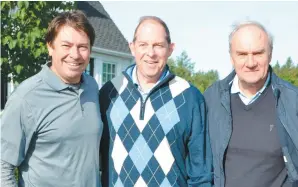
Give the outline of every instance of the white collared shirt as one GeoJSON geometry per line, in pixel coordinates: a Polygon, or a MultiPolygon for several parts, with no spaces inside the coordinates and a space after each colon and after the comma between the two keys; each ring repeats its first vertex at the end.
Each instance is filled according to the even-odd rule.
{"type": "Polygon", "coordinates": [[[142,89],[139,83],[137,76],[137,66],[134,66],[133,69],[131,77],[134,84],[136,84],[138,89],[142,96],[144,102],[146,98],[149,94],[152,89],[162,80],[168,75],[169,71],[167,70],[163,71],[162,74],[159,79],[154,85],[152,88],[145,91],[142,89]]]}
{"type": "Polygon", "coordinates": [[[238,81],[239,79],[237,75],[237,73],[235,76],[233,80],[230,84],[232,84],[231,89],[231,94],[236,94],[238,93],[240,98],[245,105],[247,105],[251,104],[259,98],[259,97],[263,92],[268,85],[269,83],[270,78],[270,74],[268,73],[266,81],[262,88],[254,95],[253,96],[249,98],[250,97],[245,96],[245,94],[240,90],[238,81]]]}

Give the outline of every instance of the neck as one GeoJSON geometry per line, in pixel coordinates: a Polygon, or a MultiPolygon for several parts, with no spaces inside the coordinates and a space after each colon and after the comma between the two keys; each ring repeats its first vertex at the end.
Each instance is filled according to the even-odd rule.
{"type": "Polygon", "coordinates": [[[154,77],[150,78],[152,77],[147,77],[143,76],[138,70],[136,71],[137,79],[143,91],[146,91],[153,88],[153,87],[157,82],[158,81],[160,76],[157,77],[159,78],[154,77]]]}
{"type": "Polygon", "coordinates": [[[246,97],[250,98],[254,96],[264,85],[266,81],[267,77],[266,78],[261,80],[258,82],[254,84],[249,84],[243,81],[238,80],[239,89],[241,90],[246,97]]]}
{"type": "Polygon", "coordinates": [[[50,68],[63,82],[67,84],[74,84],[72,85],[79,84],[81,81],[81,77],[77,78],[78,79],[68,80],[66,79],[61,76],[53,66],[50,66],[50,68]]]}

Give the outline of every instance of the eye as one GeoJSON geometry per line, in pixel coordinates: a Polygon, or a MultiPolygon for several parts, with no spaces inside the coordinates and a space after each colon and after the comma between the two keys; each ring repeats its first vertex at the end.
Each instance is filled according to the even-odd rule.
{"type": "Polygon", "coordinates": [[[67,44],[62,44],[62,47],[65,48],[69,48],[71,46],[67,44]]]}
{"type": "Polygon", "coordinates": [[[140,43],[139,46],[142,47],[146,46],[146,44],[144,43],[140,43]]]}
{"type": "Polygon", "coordinates": [[[256,56],[260,56],[263,55],[263,52],[259,52],[255,53],[256,56]]]}
{"type": "Polygon", "coordinates": [[[83,50],[87,50],[90,49],[86,46],[80,46],[79,49],[83,50]]]}

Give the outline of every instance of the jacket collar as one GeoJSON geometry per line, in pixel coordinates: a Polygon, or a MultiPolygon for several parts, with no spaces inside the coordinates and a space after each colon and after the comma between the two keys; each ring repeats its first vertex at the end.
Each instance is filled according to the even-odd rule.
{"type": "MultiPolygon", "coordinates": [[[[227,77],[220,81],[219,80],[220,88],[220,94],[221,102],[223,106],[226,110],[229,115],[231,116],[230,101],[230,88],[232,84],[230,84],[231,82],[234,78],[236,74],[235,70],[233,70],[227,77]]],[[[273,71],[271,66],[269,66],[269,70],[268,70],[270,75],[270,79],[273,86],[274,88],[276,83],[279,79],[275,74],[273,71]]]]}
{"type": "MultiPolygon", "coordinates": [[[[227,77],[220,81],[220,88],[221,92],[228,91],[230,91],[230,82],[233,81],[234,78],[236,74],[235,70],[233,70],[227,77]]],[[[279,83],[279,79],[275,73],[274,73],[272,68],[269,64],[268,74],[269,72],[270,79],[272,84],[275,85],[279,83]]]]}

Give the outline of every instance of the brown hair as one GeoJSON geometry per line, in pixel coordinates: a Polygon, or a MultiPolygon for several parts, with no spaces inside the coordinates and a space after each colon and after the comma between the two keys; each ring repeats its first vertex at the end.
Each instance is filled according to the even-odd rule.
{"type": "Polygon", "coordinates": [[[54,18],[50,23],[48,27],[47,32],[45,37],[46,43],[50,44],[50,46],[55,39],[61,27],[67,25],[77,30],[80,30],[85,32],[89,38],[91,46],[93,46],[95,38],[95,32],[93,27],[88,20],[86,16],[82,11],[78,10],[73,10],[75,11],[63,12],[54,18]]]}
{"type": "Polygon", "coordinates": [[[163,20],[158,17],[154,16],[144,16],[142,17],[141,17],[137,26],[135,30],[134,35],[133,42],[137,41],[136,40],[136,34],[138,29],[142,23],[148,20],[152,20],[157,22],[162,25],[165,30],[166,34],[166,39],[169,45],[170,43],[171,45],[171,41],[170,32],[166,24],[163,20]]]}

